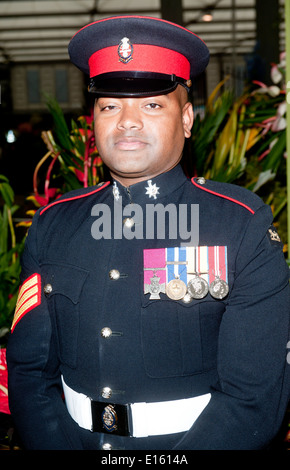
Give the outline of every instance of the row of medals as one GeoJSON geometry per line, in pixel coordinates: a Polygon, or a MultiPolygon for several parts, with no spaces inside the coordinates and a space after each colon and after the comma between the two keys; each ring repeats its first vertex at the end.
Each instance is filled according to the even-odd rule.
{"type": "MultiPolygon", "coordinates": [[[[176,278],[167,283],[165,288],[165,292],[168,297],[173,300],[182,300],[185,302],[189,302],[193,299],[202,299],[210,292],[211,296],[216,299],[222,299],[226,297],[229,291],[228,283],[216,275],[214,282],[213,280],[209,286],[207,281],[198,274],[194,274],[192,278],[189,281],[187,285],[180,279],[176,278]]],[[[158,295],[161,290],[161,286],[153,281],[149,287],[149,292],[154,295],[154,293],[158,295]]]]}

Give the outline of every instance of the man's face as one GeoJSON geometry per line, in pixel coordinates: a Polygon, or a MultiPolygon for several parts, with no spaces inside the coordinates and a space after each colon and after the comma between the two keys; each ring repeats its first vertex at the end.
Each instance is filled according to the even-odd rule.
{"type": "Polygon", "coordinates": [[[95,104],[95,134],[97,148],[104,162],[108,167],[113,177],[126,186],[140,181],[149,179],[174,167],[181,160],[185,137],[189,137],[193,119],[193,113],[191,104],[187,102],[185,90],[180,86],[170,94],[153,97],[131,98],[120,98],[100,97],[95,104]]]}

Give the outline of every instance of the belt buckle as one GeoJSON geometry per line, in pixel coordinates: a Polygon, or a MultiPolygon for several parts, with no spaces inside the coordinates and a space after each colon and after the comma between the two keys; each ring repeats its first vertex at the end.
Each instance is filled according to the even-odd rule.
{"type": "Polygon", "coordinates": [[[130,436],[129,427],[129,405],[124,405],[109,403],[99,402],[91,400],[92,420],[92,432],[98,432],[118,435],[123,436],[130,436]]]}

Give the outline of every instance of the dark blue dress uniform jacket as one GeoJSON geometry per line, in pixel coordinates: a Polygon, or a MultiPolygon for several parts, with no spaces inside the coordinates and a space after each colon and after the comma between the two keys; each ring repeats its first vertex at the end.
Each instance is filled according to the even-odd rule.
{"type": "Polygon", "coordinates": [[[116,239],[110,238],[97,240],[92,234],[92,225],[96,219],[91,212],[95,204],[106,204],[113,212],[114,200],[112,184],[75,191],[38,211],[29,232],[23,257],[22,282],[37,273],[42,286],[38,303],[20,318],[10,336],[7,353],[9,376],[9,393],[11,413],[27,449],[100,449],[107,442],[115,449],[257,449],[266,447],[278,431],[287,407],[290,386],[289,333],[289,270],[284,259],[279,238],[271,236],[272,213],[270,209],[255,195],[240,187],[210,181],[188,180],[179,166],[153,179],[151,184],[158,188],[156,199],[147,194],[148,182],[138,183],[127,189],[117,185],[123,207],[132,202],[145,208],[148,203],[199,205],[199,246],[227,246],[229,295],[219,301],[210,295],[188,303],[172,300],[162,293],[160,299],[150,300],[143,287],[143,249],[179,247],[182,240],[162,239],[116,239]],[[92,432],[80,428],[68,414],[63,398],[60,377],[61,373],[70,387],[98,401],[107,401],[102,396],[102,387],[111,387],[112,393],[111,402],[119,404],[173,400],[211,393],[211,401],[188,432],[143,438],[124,437],[92,432]],[[110,338],[104,338],[100,333],[105,326],[113,330],[110,338]],[[113,269],[119,270],[120,278],[113,281],[108,274],[113,269]],[[49,283],[53,288],[44,296],[43,288],[49,283]]]}

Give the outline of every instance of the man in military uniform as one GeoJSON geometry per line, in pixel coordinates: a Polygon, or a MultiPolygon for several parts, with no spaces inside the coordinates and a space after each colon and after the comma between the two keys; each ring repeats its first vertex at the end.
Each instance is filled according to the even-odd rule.
{"type": "Polygon", "coordinates": [[[193,119],[192,105],[186,100],[192,78],[203,71],[209,60],[208,49],[201,39],[180,26],[154,18],[128,16],[101,20],[84,27],[70,40],[70,60],[91,77],[90,91],[96,94],[95,111],[95,130],[97,147],[112,176],[112,182],[67,194],[37,212],[30,228],[22,261],[21,285],[7,352],[8,359],[10,408],[26,449],[261,449],[267,447],[279,430],[289,399],[289,362],[287,356],[289,341],[289,271],[284,259],[279,238],[273,236],[271,210],[257,196],[242,188],[199,178],[187,179],[180,166],[184,139],[189,137],[193,119]],[[180,229],[174,231],[166,217],[160,223],[160,208],[173,217],[180,229]],[[157,210],[159,226],[147,214],[152,207],[157,210]],[[198,217],[191,221],[193,205],[198,206],[198,217]],[[198,230],[197,242],[188,230],[192,227],[198,230]],[[184,208],[188,209],[184,228],[184,208]]]}

